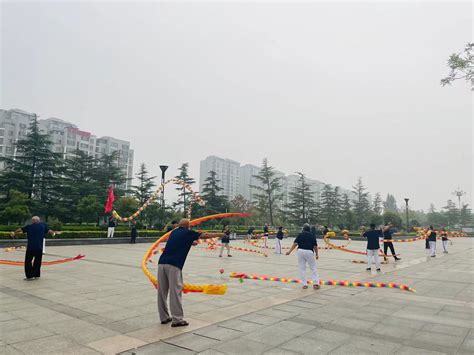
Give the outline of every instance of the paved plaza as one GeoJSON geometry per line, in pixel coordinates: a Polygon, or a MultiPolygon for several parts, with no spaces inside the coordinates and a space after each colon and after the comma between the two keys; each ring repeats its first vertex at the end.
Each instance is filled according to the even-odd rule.
{"type": "MultiPolygon", "coordinates": [[[[192,294],[183,295],[186,319],[191,323],[189,327],[173,328],[159,324],[156,303],[156,291],[140,269],[140,262],[149,244],[127,244],[48,247],[45,261],[85,254],[86,258],[79,261],[43,267],[41,280],[23,282],[23,267],[1,265],[0,306],[1,354],[221,354],[292,354],[296,353],[329,354],[472,354],[474,350],[473,309],[474,272],[473,239],[454,239],[447,256],[439,250],[436,258],[427,257],[423,241],[395,245],[403,261],[382,266],[382,273],[366,273],[364,264],[354,264],[351,260],[366,260],[363,256],[332,250],[321,250],[318,264],[321,280],[337,279],[404,283],[415,288],[417,294],[395,289],[334,287],[324,286],[319,290],[302,290],[301,285],[276,282],[228,279],[228,274],[232,271],[283,277],[298,277],[296,256],[275,255],[270,250],[268,259],[259,255],[235,251],[232,258],[218,258],[218,252],[199,247],[192,248],[184,269],[184,281],[192,283],[228,283],[228,293],[223,296],[192,294]]],[[[5,252],[1,250],[0,259],[23,260],[24,251],[5,252]]],[[[365,243],[353,241],[348,247],[363,251],[365,243]]],[[[232,241],[231,246],[251,247],[240,241],[232,241]]],[[[156,261],[150,268],[156,274],[156,261]]],[[[292,241],[287,239],[284,244],[288,247],[292,241]]]]}

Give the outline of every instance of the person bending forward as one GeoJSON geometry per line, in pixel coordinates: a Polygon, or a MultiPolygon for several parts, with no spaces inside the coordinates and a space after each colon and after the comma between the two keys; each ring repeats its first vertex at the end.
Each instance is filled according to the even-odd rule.
{"type": "Polygon", "coordinates": [[[168,324],[170,321],[172,327],[186,326],[190,324],[183,319],[184,315],[182,304],[182,291],[183,287],[182,270],[191,246],[199,239],[223,238],[224,233],[200,233],[190,229],[190,223],[189,219],[182,219],[179,223],[178,228],[172,231],[167,242],[164,250],[158,262],[158,308],[161,324],[168,324]],[[171,316],[167,306],[168,293],[170,300],[169,302],[170,306],[171,316]]]}

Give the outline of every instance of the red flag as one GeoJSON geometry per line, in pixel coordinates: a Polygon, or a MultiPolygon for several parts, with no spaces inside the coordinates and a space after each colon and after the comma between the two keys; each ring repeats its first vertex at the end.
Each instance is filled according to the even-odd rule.
{"type": "Polygon", "coordinates": [[[114,197],[113,186],[114,185],[110,185],[109,190],[107,202],[105,208],[105,213],[108,213],[112,211],[113,209],[113,203],[115,199],[114,197]]]}

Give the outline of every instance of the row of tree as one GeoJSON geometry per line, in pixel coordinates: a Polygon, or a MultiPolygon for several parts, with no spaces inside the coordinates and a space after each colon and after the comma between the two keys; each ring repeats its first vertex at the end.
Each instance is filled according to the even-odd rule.
{"type": "MultiPolygon", "coordinates": [[[[108,187],[112,182],[115,186],[116,203],[114,207],[121,215],[129,216],[147,201],[156,189],[155,176],[150,176],[145,164],[141,164],[133,186],[128,190],[124,189],[126,176],[119,166],[117,153],[96,158],[79,150],[65,160],[61,154],[52,152],[49,138],[39,131],[38,124],[34,120],[25,139],[19,140],[16,145],[17,154],[15,158],[2,157],[5,168],[0,174],[0,221],[8,223],[20,223],[34,213],[48,218],[53,217],[65,222],[73,223],[98,222],[104,218],[104,209],[108,187]]],[[[200,194],[206,205],[201,207],[195,203],[191,193],[181,186],[176,187],[179,193],[177,202],[167,205],[163,212],[159,201],[155,200],[140,216],[142,224],[163,226],[168,220],[180,218],[191,206],[193,217],[229,211],[251,212],[254,216],[251,223],[260,224],[267,222],[273,225],[284,224],[318,223],[333,226],[352,228],[371,223],[379,224],[389,220],[401,228],[402,221],[395,197],[389,193],[384,201],[378,192],[372,200],[360,177],[350,194],[341,191],[340,186],[324,185],[318,197],[301,171],[297,173],[298,181],[289,193],[287,201],[283,201],[282,184],[273,167],[264,159],[259,173],[254,177],[257,183],[251,187],[255,193],[251,202],[239,195],[230,201],[223,194],[216,172],[211,171],[205,180],[200,194]]],[[[469,224],[473,216],[466,204],[459,210],[451,200],[439,213],[433,205],[427,214],[410,210],[411,226],[427,223],[441,225],[469,224]]],[[[197,181],[189,175],[189,164],[183,162],[176,177],[192,186],[197,181]]]]}

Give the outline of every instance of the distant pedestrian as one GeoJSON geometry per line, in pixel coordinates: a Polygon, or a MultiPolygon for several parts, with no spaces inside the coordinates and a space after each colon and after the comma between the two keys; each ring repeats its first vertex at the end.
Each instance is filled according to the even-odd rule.
{"type": "Polygon", "coordinates": [[[401,258],[397,257],[393,244],[393,242],[391,242],[393,233],[392,229],[393,225],[390,223],[385,224],[385,225],[383,229],[384,249],[384,260],[387,260],[387,253],[389,248],[390,248],[393,258],[394,256],[395,261],[401,260],[401,258]]]}
{"type": "Polygon", "coordinates": [[[290,255],[295,248],[298,248],[298,263],[303,285],[303,289],[308,289],[308,282],[306,276],[306,265],[307,263],[311,271],[311,277],[313,281],[313,289],[320,289],[316,260],[320,259],[319,258],[318,251],[318,247],[316,237],[311,234],[309,225],[305,224],[302,231],[296,238],[292,246],[286,255],[290,255]]]}
{"type": "Polygon", "coordinates": [[[425,238],[425,249],[430,250],[429,239],[429,231],[428,231],[425,238]]]}
{"type": "Polygon", "coordinates": [[[137,223],[136,221],[132,221],[131,224],[131,238],[130,243],[134,244],[136,243],[136,239],[138,235],[138,230],[137,223]]]}
{"type": "Polygon", "coordinates": [[[329,226],[324,226],[323,233],[323,237],[325,237],[328,233],[330,231],[328,227],[329,226]]]}
{"type": "Polygon", "coordinates": [[[253,235],[255,228],[256,227],[249,227],[248,231],[247,232],[247,240],[249,241],[254,238],[254,233],[253,235]]]}
{"type": "Polygon", "coordinates": [[[264,242],[264,246],[266,249],[267,245],[267,242],[269,234],[269,227],[267,223],[266,223],[263,228],[263,238],[262,238],[264,242]]]}
{"type": "Polygon", "coordinates": [[[282,241],[284,237],[283,229],[284,228],[280,226],[278,229],[278,231],[275,240],[275,253],[280,254],[282,254],[282,241]]]}
{"type": "Polygon", "coordinates": [[[32,223],[21,228],[11,233],[11,237],[15,238],[17,234],[26,233],[28,241],[25,256],[25,263],[24,265],[26,280],[29,281],[40,278],[43,249],[43,241],[46,235],[49,234],[55,235],[56,233],[50,229],[46,223],[42,223],[38,216],[33,216],[31,220],[32,223]]]}
{"type": "Polygon", "coordinates": [[[380,248],[380,240],[383,236],[382,231],[375,229],[375,224],[370,224],[370,230],[363,233],[363,237],[367,238],[367,259],[368,257],[367,271],[371,271],[372,259],[375,259],[376,269],[377,273],[381,271],[380,266],[380,261],[378,252],[380,248]]]}
{"type": "Polygon", "coordinates": [[[447,254],[448,252],[447,248],[448,244],[448,234],[445,229],[444,226],[441,230],[442,243],[443,247],[443,253],[447,254]]]}
{"type": "Polygon", "coordinates": [[[182,272],[187,256],[192,245],[199,239],[223,238],[224,233],[200,233],[190,229],[190,223],[189,219],[182,219],[179,223],[178,228],[174,229],[171,233],[158,263],[158,308],[161,324],[167,324],[172,322],[171,326],[174,327],[186,326],[190,324],[183,319],[184,315],[182,305],[182,293],[183,285],[182,272]],[[169,293],[170,302],[171,317],[169,312],[167,302],[169,293]]]}
{"type": "Polygon", "coordinates": [[[168,232],[172,231],[173,229],[177,228],[178,224],[178,222],[174,220],[172,221],[171,222],[171,223],[167,225],[166,230],[168,232]]]}
{"type": "Polygon", "coordinates": [[[221,240],[221,247],[219,257],[222,257],[223,252],[224,248],[226,248],[228,257],[232,257],[232,255],[230,253],[230,233],[231,235],[230,229],[228,225],[225,225],[223,229],[224,236],[221,240]]]}
{"type": "Polygon", "coordinates": [[[114,237],[114,233],[116,225],[116,222],[112,216],[110,216],[108,222],[108,227],[107,238],[112,238],[114,237]]]}
{"type": "Polygon", "coordinates": [[[430,230],[428,236],[431,257],[436,257],[436,239],[437,235],[435,230],[434,230],[433,226],[430,226],[430,230]]]}

